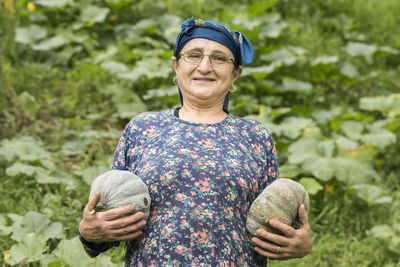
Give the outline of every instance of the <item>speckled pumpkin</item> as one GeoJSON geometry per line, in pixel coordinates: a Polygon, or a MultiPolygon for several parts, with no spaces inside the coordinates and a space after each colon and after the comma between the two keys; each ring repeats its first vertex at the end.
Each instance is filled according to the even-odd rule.
{"type": "Polygon", "coordinates": [[[135,205],[134,213],[141,211],[145,214],[145,221],[148,218],[150,210],[151,199],[149,193],[147,185],[136,175],[129,171],[111,170],[97,177],[93,182],[92,181],[89,199],[97,192],[101,192],[101,198],[95,210],[98,211],[129,205],[134,203],[135,205]]]}
{"type": "Polygon", "coordinates": [[[256,235],[256,231],[261,228],[273,233],[282,234],[280,231],[270,226],[267,222],[272,219],[276,219],[296,229],[301,228],[301,223],[298,216],[298,210],[301,204],[304,204],[307,212],[309,209],[309,195],[303,186],[299,183],[290,179],[280,178],[275,181],[264,189],[262,193],[255,199],[250,208],[247,217],[246,226],[250,238],[256,235]]]}

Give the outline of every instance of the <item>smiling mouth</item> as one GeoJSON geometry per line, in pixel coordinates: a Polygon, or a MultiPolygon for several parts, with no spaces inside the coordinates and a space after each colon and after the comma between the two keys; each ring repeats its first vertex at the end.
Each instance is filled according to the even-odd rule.
{"type": "Polygon", "coordinates": [[[193,78],[194,81],[203,82],[214,82],[215,80],[216,79],[208,78],[193,78]]]}

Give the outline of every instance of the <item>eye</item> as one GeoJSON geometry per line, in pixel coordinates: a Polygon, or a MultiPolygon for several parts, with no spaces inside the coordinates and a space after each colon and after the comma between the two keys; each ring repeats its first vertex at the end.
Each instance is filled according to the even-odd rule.
{"type": "Polygon", "coordinates": [[[198,59],[202,58],[202,54],[197,52],[189,52],[187,55],[188,58],[193,59],[198,59]]]}
{"type": "Polygon", "coordinates": [[[228,58],[227,57],[223,55],[214,54],[212,55],[211,56],[212,60],[216,63],[219,64],[223,64],[227,62],[228,60],[228,58]]]}

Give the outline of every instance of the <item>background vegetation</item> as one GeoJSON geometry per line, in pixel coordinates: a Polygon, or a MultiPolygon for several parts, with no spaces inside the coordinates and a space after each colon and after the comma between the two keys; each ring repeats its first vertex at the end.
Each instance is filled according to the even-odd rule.
{"type": "Polygon", "coordinates": [[[256,47],[256,61],[245,69],[230,103],[230,110],[234,115],[258,119],[272,130],[279,151],[281,176],[291,178],[304,184],[311,196],[310,217],[315,245],[311,254],[302,259],[282,262],[270,261],[270,266],[400,266],[400,158],[397,153],[400,149],[400,50],[399,17],[400,4],[398,0],[232,0],[209,1],[202,0],[31,0],[0,0],[0,236],[1,266],[122,266],[124,246],[112,250],[95,259],[89,259],[84,253],[75,235],[92,179],[108,168],[116,145],[123,128],[132,116],[146,110],[165,110],[179,103],[176,87],[172,84],[173,72],[170,63],[174,43],[182,21],[189,16],[210,20],[218,20],[244,32],[256,47]]]}

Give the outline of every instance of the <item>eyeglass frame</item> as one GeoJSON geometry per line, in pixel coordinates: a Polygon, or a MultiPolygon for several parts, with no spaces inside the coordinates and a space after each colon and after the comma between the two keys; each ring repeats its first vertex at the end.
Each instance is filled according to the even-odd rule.
{"type": "MultiPolygon", "coordinates": [[[[179,57],[181,57],[185,60],[184,61],[190,64],[201,64],[204,59],[205,56],[208,56],[208,59],[211,65],[214,66],[220,67],[228,65],[228,61],[231,61],[235,66],[237,65],[235,60],[232,58],[226,57],[229,59],[223,64],[213,64],[211,58],[212,55],[218,55],[218,53],[210,54],[207,55],[200,52],[197,53],[200,53],[202,55],[201,60],[198,62],[191,62],[186,60],[185,53],[187,52],[191,52],[190,50],[183,53],[179,54],[179,57]]],[[[224,56],[226,55],[220,54],[224,56]]]]}

